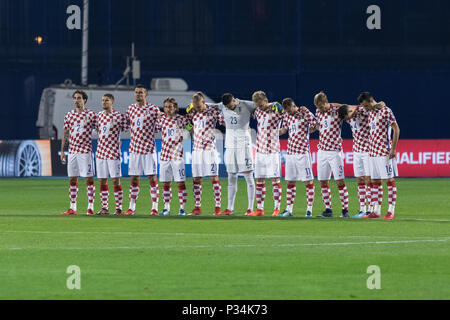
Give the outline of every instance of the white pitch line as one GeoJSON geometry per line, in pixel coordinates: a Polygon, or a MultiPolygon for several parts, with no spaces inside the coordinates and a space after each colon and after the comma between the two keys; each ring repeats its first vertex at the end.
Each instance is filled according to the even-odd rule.
{"type": "Polygon", "coordinates": [[[94,247],[90,248],[68,247],[58,247],[16,248],[18,247],[10,248],[0,248],[0,250],[25,250],[29,249],[46,250],[105,250],[128,249],[184,249],[188,248],[192,249],[205,248],[218,248],[223,247],[223,248],[246,247],[290,247],[313,246],[337,246],[360,245],[366,245],[373,244],[377,245],[384,244],[405,244],[425,242],[447,242],[450,238],[450,237],[442,239],[422,239],[404,240],[382,241],[352,242],[319,243],[304,243],[282,244],[274,244],[270,245],[258,244],[237,244],[215,245],[184,245],[176,246],[178,245],[160,246],[130,246],[108,247],[94,247]]]}
{"type": "MultiPolygon", "coordinates": [[[[154,232],[134,232],[112,231],[49,231],[27,230],[0,230],[0,233],[20,233],[43,234],[88,234],[111,235],[140,235],[147,236],[145,235],[156,236],[181,236],[204,237],[250,237],[277,238],[306,238],[311,237],[318,238],[322,237],[329,238],[330,236],[326,235],[304,234],[288,234],[284,235],[278,234],[266,234],[262,235],[258,234],[253,235],[251,234],[240,234],[198,233],[154,232]]],[[[334,235],[335,238],[385,238],[392,238],[392,236],[366,235],[334,235]]],[[[409,235],[397,235],[394,237],[407,237],[411,239],[409,235]]],[[[421,237],[414,237],[420,239],[426,236],[421,237]]]]}

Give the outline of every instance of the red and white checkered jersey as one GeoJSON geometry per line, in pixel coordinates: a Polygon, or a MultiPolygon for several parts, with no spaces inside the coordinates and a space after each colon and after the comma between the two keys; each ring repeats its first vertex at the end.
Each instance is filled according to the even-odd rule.
{"type": "Polygon", "coordinates": [[[183,160],[183,150],[182,146],[183,138],[183,131],[185,127],[189,122],[188,117],[177,114],[171,117],[164,114],[157,120],[157,130],[160,130],[162,133],[162,147],[160,155],[160,161],[179,160],[183,160]]]}
{"type": "Polygon", "coordinates": [[[92,132],[96,129],[97,117],[96,112],[86,109],[82,112],[78,112],[75,109],[65,114],[64,121],[64,130],[69,131],[69,154],[82,153],[84,154],[92,152],[92,132]]]}
{"type": "Polygon", "coordinates": [[[129,106],[126,113],[128,124],[129,122],[131,136],[129,149],[129,153],[138,154],[143,154],[154,153],[156,149],[154,136],[157,118],[160,112],[157,106],[151,104],[147,104],[143,106],[139,106],[134,104],[129,106]]]}
{"type": "Polygon", "coordinates": [[[317,121],[312,113],[308,110],[304,111],[302,109],[292,115],[286,113],[284,114],[283,123],[282,127],[287,130],[289,134],[287,150],[288,155],[300,154],[304,154],[310,151],[309,144],[309,128],[317,125],[317,121]]]}
{"type": "Polygon", "coordinates": [[[319,124],[319,132],[320,130],[318,149],[325,151],[342,151],[342,142],[341,131],[343,120],[339,118],[338,113],[338,108],[336,105],[330,104],[330,109],[322,114],[318,109],[316,113],[316,118],[319,124]]]}
{"type": "Polygon", "coordinates": [[[385,156],[389,155],[390,150],[391,146],[391,124],[397,121],[391,109],[385,106],[384,108],[374,110],[369,113],[370,131],[370,139],[369,156],[374,157],[381,156],[385,156]]]}
{"type": "Polygon", "coordinates": [[[218,122],[223,125],[225,125],[224,119],[222,113],[216,108],[211,107],[207,105],[205,111],[194,111],[188,114],[188,118],[192,120],[194,133],[193,140],[193,151],[198,150],[216,150],[215,141],[215,134],[214,134],[216,123],[218,122]]]}
{"type": "Polygon", "coordinates": [[[120,132],[128,130],[128,125],[126,115],[114,110],[110,113],[103,111],[98,113],[97,120],[98,142],[96,156],[96,158],[101,159],[116,160],[120,159],[120,132]]]}
{"type": "Polygon", "coordinates": [[[352,131],[353,139],[353,146],[352,148],[353,152],[357,152],[368,153],[369,151],[369,141],[370,133],[369,116],[369,112],[365,108],[361,106],[357,106],[354,117],[347,121],[351,127],[352,131]]]}
{"type": "Polygon", "coordinates": [[[257,121],[257,137],[256,141],[257,147],[257,152],[267,154],[276,153],[280,153],[279,132],[281,121],[285,115],[281,113],[276,113],[270,108],[266,110],[262,110],[257,108],[253,114],[253,116],[257,121]]]}

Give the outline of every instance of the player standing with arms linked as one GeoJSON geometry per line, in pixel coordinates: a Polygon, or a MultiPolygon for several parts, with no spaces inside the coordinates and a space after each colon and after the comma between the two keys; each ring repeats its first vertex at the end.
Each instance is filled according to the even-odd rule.
{"type": "Polygon", "coordinates": [[[98,142],[96,156],[96,161],[97,177],[100,181],[100,194],[102,209],[96,214],[103,215],[109,214],[109,207],[108,205],[109,193],[108,179],[110,176],[114,186],[114,193],[116,208],[114,215],[122,215],[122,209],[123,190],[120,182],[121,172],[121,162],[120,157],[121,153],[120,146],[120,132],[128,130],[127,120],[125,115],[113,109],[114,96],[108,93],[102,96],[102,105],[103,111],[99,112],[97,116],[97,122],[98,142]]]}
{"type": "Polygon", "coordinates": [[[265,216],[264,203],[266,191],[265,184],[265,179],[268,178],[272,180],[274,206],[274,210],[272,216],[276,216],[280,213],[281,189],[280,179],[281,173],[280,153],[279,132],[280,126],[283,115],[282,111],[278,111],[278,108],[274,108],[269,103],[266,94],[262,91],[257,91],[252,94],[252,99],[257,107],[253,115],[257,122],[257,148],[255,160],[256,193],[257,209],[247,216],[265,216]]]}
{"type": "Polygon", "coordinates": [[[255,195],[255,184],[253,176],[253,154],[249,124],[253,111],[257,108],[253,101],[240,100],[236,98],[230,93],[224,93],[222,96],[222,102],[217,104],[210,104],[211,107],[217,107],[222,113],[225,123],[226,128],[225,139],[225,161],[228,177],[228,204],[227,208],[221,215],[234,215],[234,206],[238,185],[238,174],[243,175],[247,183],[248,205],[245,215],[250,214],[253,210],[255,195]]]}
{"type": "MultiPolygon", "coordinates": [[[[360,211],[352,218],[360,218],[371,213],[374,208],[371,199],[371,184],[369,162],[369,142],[370,135],[369,110],[359,105],[350,106],[346,105],[342,105],[339,109],[339,117],[348,122],[351,128],[353,137],[353,143],[352,147],[353,155],[353,163],[354,175],[357,179],[357,185],[358,197],[360,204],[360,211]],[[369,204],[369,208],[366,207],[366,200],[369,204]]],[[[384,106],[383,102],[375,105],[375,108],[380,108],[384,106]]]]}
{"type": "Polygon", "coordinates": [[[172,179],[178,184],[178,195],[180,207],[179,211],[179,215],[185,215],[185,207],[187,196],[185,182],[186,178],[184,157],[182,144],[183,140],[183,130],[189,123],[187,116],[178,115],[178,104],[175,99],[170,97],[165,99],[163,103],[164,109],[164,114],[158,120],[156,128],[162,132],[162,147],[160,155],[160,169],[159,178],[163,185],[164,210],[158,215],[170,215],[170,203],[172,196],[171,183],[172,179]]]}
{"type": "Polygon", "coordinates": [[[296,181],[302,181],[305,183],[307,204],[306,217],[308,218],[312,216],[312,210],[314,199],[314,188],[311,157],[309,143],[309,130],[317,125],[317,121],[312,113],[305,107],[298,108],[292,98],[286,98],[282,101],[282,105],[285,111],[282,128],[280,131],[280,136],[288,132],[289,134],[286,159],[285,178],[287,182],[286,201],[287,206],[285,211],[279,214],[279,216],[292,216],[294,203],[296,195],[296,181]]]}
{"type": "Polygon", "coordinates": [[[374,205],[374,209],[370,214],[361,218],[381,218],[381,207],[383,196],[383,191],[382,180],[385,180],[388,188],[388,199],[389,205],[387,213],[382,219],[394,219],[394,213],[397,196],[397,191],[394,177],[398,175],[396,160],[396,149],[399,138],[400,130],[395,117],[391,109],[385,106],[379,109],[376,108],[377,103],[369,92],[364,92],[357,98],[361,105],[369,110],[370,136],[369,159],[370,173],[372,181],[372,197],[374,205]]]}
{"type": "Polygon", "coordinates": [[[219,157],[215,143],[216,141],[214,133],[216,124],[218,122],[224,125],[224,120],[222,115],[217,108],[213,108],[205,103],[204,96],[200,91],[193,95],[192,101],[193,109],[188,115],[193,125],[193,141],[192,162],[193,190],[195,202],[195,207],[189,215],[200,215],[202,212],[201,208],[202,186],[202,177],[210,177],[213,187],[215,202],[215,208],[214,215],[221,215],[221,188],[220,181],[218,177],[219,167],[219,157]]]}
{"type": "Polygon", "coordinates": [[[152,206],[151,215],[158,215],[158,201],[159,193],[157,177],[157,163],[156,146],[154,136],[157,118],[161,115],[158,107],[146,101],[148,94],[147,89],[141,85],[135,87],[135,97],[136,103],[129,106],[126,113],[127,119],[130,126],[131,139],[129,149],[129,168],[128,173],[131,177],[129,196],[130,201],[129,208],[124,214],[127,215],[134,215],[136,208],[136,201],[139,195],[139,179],[142,174],[148,176],[150,187],[150,193],[152,201],[152,206]]]}
{"type": "Polygon", "coordinates": [[[344,165],[343,159],[341,131],[343,121],[338,117],[338,109],[342,104],[329,103],[326,94],[322,91],[314,96],[314,103],[317,107],[316,118],[318,122],[319,133],[319,140],[317,156],[317,162],[318,180],[320,181],[322,198],[325,206],[325,211],[317,217],[333,217],[331,201],[331,192],[329,182],[332,172],[336,184],[338,188],[342,207],[342,212],[341,217],[349,218],[348,211],[348,192],[345,184],[344,165]]]}
{"type": "Polygon", "coordinates": [[[87,187],[88,206],[87,215],[94,215],[94,210],[95,188],[93,174],[94,176],[94,164],[92,152],[92,133],[96,126],[97,120],[96,112],[87,109],[85,105],[88,99],[87,95],[84,91],[78,90],[73,93],[73,100],[75,105],[75,109],[65,114],[64,121],[64,131],[62,139],[60,160],[65,164],[66,158],[64,150],[67,141],[69,145],[69,153],[67,161],[67,166],[69,181],[69,187],[70,207],[68,211],[61,213],[61,215],[77,215],[78,176],[85,178],[87,187]]]}

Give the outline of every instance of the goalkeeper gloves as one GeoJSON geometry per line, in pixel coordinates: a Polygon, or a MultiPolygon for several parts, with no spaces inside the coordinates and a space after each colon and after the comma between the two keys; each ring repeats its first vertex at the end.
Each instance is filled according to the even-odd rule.
{"type": "Polygon", "coordinates": [[[284,109],[283,108],[279,102],[274,102],[272,105],[272,111],[276,113],[284,113],[284,109]]]}
{"type": "Polygon", "coordinates": [[[186,113],[190,113],[191,112],[193,108],[193,104],[191,102],[186,108],[186,113]]]}

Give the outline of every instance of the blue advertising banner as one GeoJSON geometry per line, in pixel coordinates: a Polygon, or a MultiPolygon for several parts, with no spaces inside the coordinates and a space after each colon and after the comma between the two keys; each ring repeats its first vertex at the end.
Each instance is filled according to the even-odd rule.
{"type": "MultiPolygon", "coordinates": [[[[128,177],[129,151],[128,153],[130,141],[129,139],[121,140],[121,161],[122,177],[128,177]]],[[[183,149],[185,161],[186,171],[186,177],[192,177],[192,141],[186,138],[183,142],[183,149]]],[[[227,177],[226,169],[224,164],[223,141],[221,140],[217,140],[216,145],[219,155],[220,162],[219,169],[219,177],[227,177]]],[[[161,150],[162,141],[160,139],[156,139],[156,145],[158,164],[158,174],[159,172],[159,158],[161,150]]],[[[94,158],[95,160],[95,155],[97,148],[97,140],[93,140],[92,144],[93,148],[94,158]]]]}

